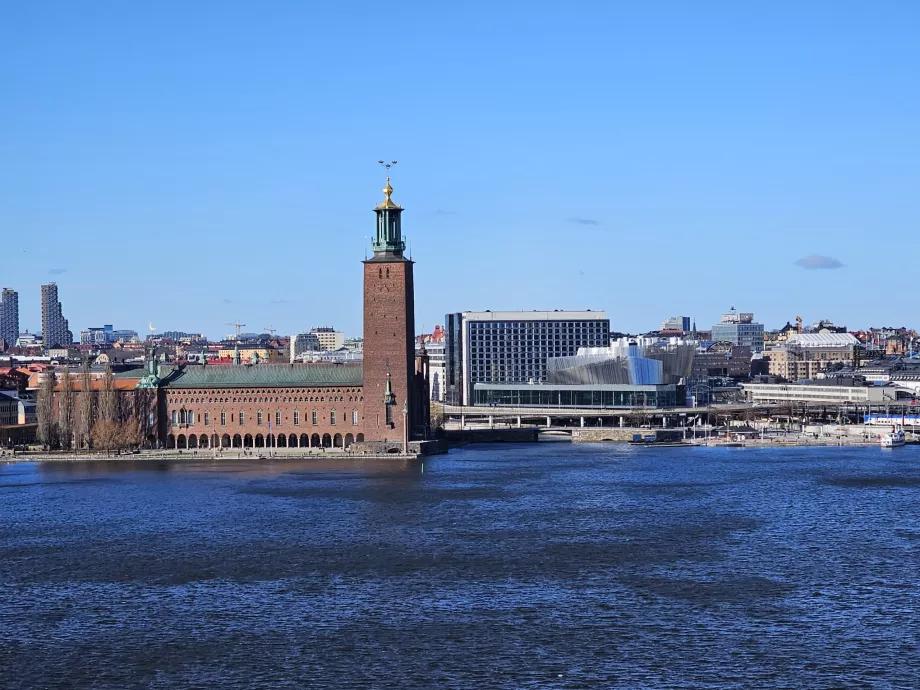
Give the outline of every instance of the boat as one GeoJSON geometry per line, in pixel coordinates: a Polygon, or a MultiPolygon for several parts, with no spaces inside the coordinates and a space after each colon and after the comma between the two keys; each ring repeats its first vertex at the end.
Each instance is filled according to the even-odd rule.
{"type": "Polygon", "coordinates": [[[905,445],[905,436],[904,431],[893,427],[890,433],[880,435],[879,439],[881,448],[889,448],[900,447],[905,445]]]}

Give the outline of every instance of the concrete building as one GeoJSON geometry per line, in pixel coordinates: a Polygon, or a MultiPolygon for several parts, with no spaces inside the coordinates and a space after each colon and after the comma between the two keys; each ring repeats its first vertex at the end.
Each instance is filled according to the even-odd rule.
{"type": "Polygon", "coordinates": [[[58,298],[58,289],[54,282],[41,286],[42,324],[42,336],[45,347],[68,346],[74,342],[73,335],[69,328],[68,320],[63,316],[61,303],[58,298]]]}
{"type": "Polygon", "coordinates": [[[331,327],[316,327],[311,329],[310,333],[316,337],[319,343],[319,349],[325,351],[334,351],[338,350],[344,346],[344,334],[331,327]]]}
{"type": "Polygon", "coordinates": [[[761,352],[764,348],[764,325],[754,322],[752,313],[737,313],[733,306],[728,313],[722,315],[720,323],[713,326],[711,332],[711,339],[715,341],[722,341],[737,345],[749,347],[752,352],[761,352]]]}
{"type": "Polygon", "coordinates": [[[445,386],[446,364],[446,344],[442,341],[440,342],[431,342],[423,344],[426,350],[429,358],[430,384],[430,399],[434,402],[444,402],[446,394],[445,386]]]}
{"type": "Polygon", "coordinates": [[[678,316],[674,317],[670,317],[661,324],[659,331],[663,331],[669,333],[689,333],[691,330],[691,318],[686,316],[678,316]]]}
{"type": "Polygon", "coordinates": [[[522,384],[546,382],[548,361],[552,357],[574,356],[581,347],[604,347],[609,345],[610,325],[604,311],[557,311],[496,311],[452,313],[446,316],[445,328],[446,398],[452,404],[472,405],[475,384],[522,384]]]}
{"type": "Polygon", "coordinates": [[[796,402],[818,405],[853,404],[877,404],[894,403],[897,399],[897,390],[891,386],[881,386],[852,382],[848,385],[837,384],[833,379],[794,383],[777,384],[747,383],[741,384],[747,400],[755,404],[796,402]]]}
{"type": "Polygon", "coordinates": [[[18,292],[9,288],[4,288],[0,294],[0,340],[6,348],[10,348],[14,347],[19,336],[19,313],[18,292]]]}
{"type": "Polygon", "coordinates": [[[752,368],[752,352],[750,347],[737,345],[726,342],[707,342],[699,345],[693,359],[690,379],[695,383],[705,383],[714,378],[724,379],[745,380],[751,378],[752,368]]]}
{"type": "Polygon", "coordinates": [[[313,352],[320,352],[322,349],[319,339],[315,333],[303,333],[292,336],[290,342],[290,362],[298,361],[304,353],[313,352]]]}
{"type": "Polygon", "coordinates": [[[12,391],[0,391],[0,426],[13,426],[19,424],[19,405],[18,394],[12,391]]]}

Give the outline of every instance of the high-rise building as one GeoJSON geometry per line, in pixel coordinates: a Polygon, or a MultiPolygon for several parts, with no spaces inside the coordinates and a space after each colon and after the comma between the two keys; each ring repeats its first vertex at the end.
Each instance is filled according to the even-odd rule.
{"type": "Polygon", "coordinates": [[[452,404],[472,405],[474,384],[524,384],[546,382],[548,358],[576,355],[580,347],[607,347],[610,343],[610,324],[604,311],[558,311],[467,312],[448,314],[446,318],[445,354],[446,362],[445,381],[446,401],[452,404]]]}
{"type": "Polygon", "coordinates": [[[677,316],[675,317],[670,317],[663,322],[660,327],[659,331],[687,333],[691,331],[691,318],[686,316],[677,316]]]}
{"type": "Polygon", "coordinates": [[[70,346],[73,342],[73,335],[69,328],[68,320],[63,316],[61,304],[58,298],[58,289],[54,282],[41,286],[42,320],[42,335],[45,348],[52,348],[58,346],[70,346]]]}
{"type": "Polygon", "coordinates": [[[320,341],[316,334],[312,333],[303,333],[292,336],[290,342],[290,362],[294,362],[295,360],[306,352],[322,351],[320,341]]]}
{"type": "Polygon", "coordinates": [[[14,347],[19,336],[19,316],[18,293],[10,288],[4,288],[0,294],[0,340],[4,341],[6,348],[14,347]]]}
{"type": "Polygon", "coordinates": [[[733,306],[728,313],[722,315],[720,322],[712,327],[712,340],[719,342],[726,342],[736,345],[750,347],[752,352],[761,352],[764,348],[764,325],[754,322],[752,313],[737,313],[733,306]]]}

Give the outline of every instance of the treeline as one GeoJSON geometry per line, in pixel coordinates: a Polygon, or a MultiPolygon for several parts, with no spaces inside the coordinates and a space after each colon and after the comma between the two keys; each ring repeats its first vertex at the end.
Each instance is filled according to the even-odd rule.
{"type": "Polygon", "coordinates": [[[133,390],[129,396],[117,390],[111,366],[107,364],[100,387],[94,391],[89,362],[85,360],[78,376],[80,383],[78,391],[74,385],[74,375],[65,367],[58,375],[51,371],[45,372],[41,381],[37,400],[38,440],[46,449],[85,450],[94,449],[108,451],[135,449],[143,445],[146,436],[147,412],[139,408],[138,397],[133,390]]]}

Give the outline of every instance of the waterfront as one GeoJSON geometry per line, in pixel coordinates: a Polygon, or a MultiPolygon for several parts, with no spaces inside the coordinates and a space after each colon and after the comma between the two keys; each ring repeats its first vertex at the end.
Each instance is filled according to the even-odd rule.
{"type": "Polygon", "coordinates": [[[561,687],[917,687],[920,608],[920,448],[631,448],[626,445],[554,444],[471,447],[420,462],[396,460],[113,462],[0,465],[0,687],[174,688],[179,687],[561,687]]]}

